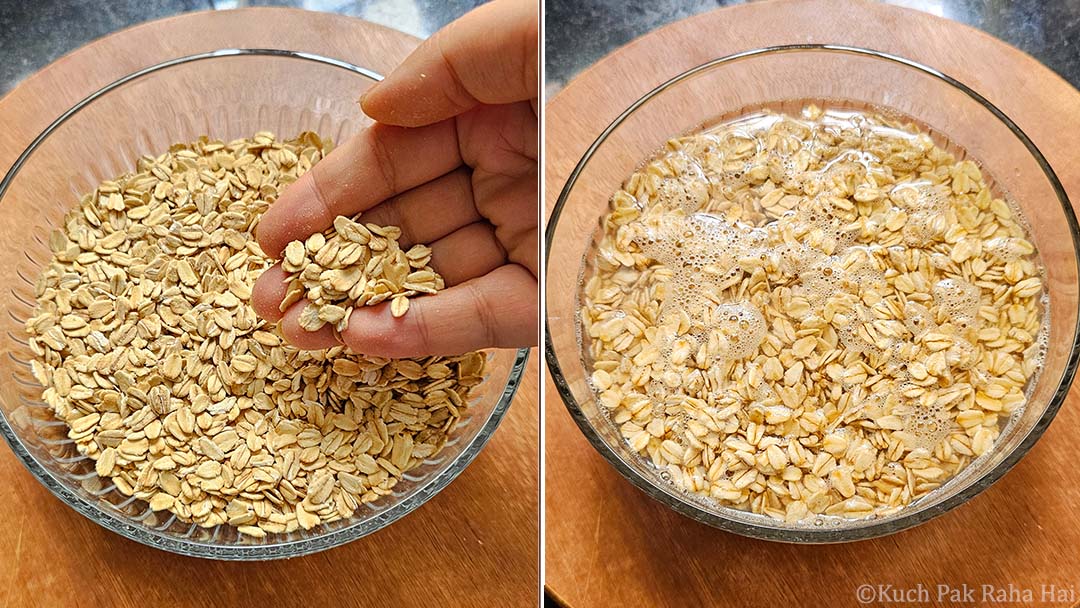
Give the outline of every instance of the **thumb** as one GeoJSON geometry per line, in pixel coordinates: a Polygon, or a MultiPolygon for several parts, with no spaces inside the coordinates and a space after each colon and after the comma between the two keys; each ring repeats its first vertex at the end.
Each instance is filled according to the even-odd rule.
{"type": "Polygon", "coordinates": [[[341,338],[354,352],[375,356],[395,358],[461,354],[472,350],[495,347],[522,347],[535,345],[538,334],[537,282],[529,271],[517,264],[508,264],[480,277],[457,285],[433,295],[412,299],[407,313],[398,319],[391,316],[388,306],[355,309],[341,338]]]}
{"type": "Polygon", "coordinates": [[[343,342],[354,352],[365,355],[392,358],[408,358],[438,355],[454,355],[485,348],[523,347],[536,345],[538,336],[537,281],[529,271],[517,264],[506,264],[485,275],[459,284],[431,295],[410,299],[409,310],[400,318],[393,317],[387,303],[369,307],[364,306],[353,309],[347,328],[336,337],[329,325],[308,333],[299,326],[298,317],[305,305],[303,301],[292,306],[281,321],[281,330],[288,341],[298,348],[313,350],[332,347],[343,342]]]}
{"type": "Polygon", "coordinates": [[[370,88],[360,101],[363,111],[376,121],[397,126],[413,127],[426,125],[458,115],[480,104],[502,104],[535,99],[538,91],[538,3],[533,0],[495,0],[473,10],[447,26],[425,41],[383,81],[370,88]]]}

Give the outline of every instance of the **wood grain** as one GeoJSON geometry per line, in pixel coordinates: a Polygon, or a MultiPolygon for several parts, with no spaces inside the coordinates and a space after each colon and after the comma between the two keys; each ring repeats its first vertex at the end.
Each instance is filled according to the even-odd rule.
{"type": "MultiPolygon", "coordinates": [[[[566,412],[551,380],[546,381],[546,587],[554,597],[574,608],[598,606],[857,606],[856,589],[861,584],[928,587],[930,605],[951,605],[936,598],[937,584],[973,586],[977,601],[983,585],[1035,590],[1034,604],[1066,606],[1080,604],[1080,524],[1075,515],[1080,486],[1073,482],[1075,443],[1080,432],[1080,396],[1075,389],[1043,438],[1013,471],[971,502],[918,528],[877,540],[833,546],[796,546],[745,539],[686,519],[640,493],[591,448],[566,412]],[[1041,601],[1042,584],[1074,590],[1059,602],[1041,601]]],[[[811,42],[864,46],[905,56],[945,71],[981,92],[1019,124],[1047,156],[1074,201],[1080,201],[1080,163],[1075,144],[1080,128],[1080,93],[1029,56],[973,29],[919,12],[870,3],[815,0],[804,2],[772,2],[721,9],[670,25],[628,44],[580,75],[546,106],[546,205],[550,209],[570,171],[590,143],[619,112],[656,85],[685,69],[733,52],[776,44],[811,42]]]]}
{"type": "MultiPolygon", "coordinates": [[[[538,377],[535,353],[514,403],[489,444],[463,474],[430,502],[386,529],[342,547],[304,558],[266,563],[229,563],[179,557],[134,543],[96,526],[56,499],[27,472],[8,449],[0,449],[0,606],[416,606],[522,606],[536,604],[538,584],[538,377]]],[[[387,73],[419,42],[408,35],[355,19],[287,9],[246,9],[237,11],[196,13],[145,24],[107,37],[62,58],[28,79],[0,101],[0,166],[5,170],[38,132],[72,104],[116,78],[165,59],[224,47],[283,48],[325,54],[387,73]]]]}

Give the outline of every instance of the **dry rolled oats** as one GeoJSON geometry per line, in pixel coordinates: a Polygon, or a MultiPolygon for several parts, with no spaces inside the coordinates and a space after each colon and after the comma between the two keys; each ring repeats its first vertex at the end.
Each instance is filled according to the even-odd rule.
{"type": "MultiPolygon", "coordinates": [[[[351,515],[358,506],[389,494],[404,473],[440,451],[468,402],[471,388],[480,382],[485,359],[479,351],[456,357],[392,360],[354,355],[339,347],[324,351],[300,351],[284,343],[273,326],[259,319],[249,305],[253,282],[273,261],[262,253],[253,236],[260,217],[279,193],[325,155],[330,145],[311,132],[286,142],[262,131],[250,139],[222,142],[202,139],[138,161],[135,172],[104,182],[82,200],[49,239],[53,257],[36,282],[37,308],[27,323],[35,376],[44,385],[43,399],[70,428],[69,435],[120,492],[148,501],[151,507],[206,527],[227,523],[254,537],[309,528],[351,515]]],[[[426,265],[431,253],[426,248],[396,249],[397,229],[357,224],[339,217],[336,236],[312,235],[299,250],[294,242],[285,250],[286,263],[311,258],[327,268],[348,259],[343,268],[334,268],[336,286],[364,259],[359,275],[372,284],[356,290],[360,300],[422,291],[408,286],[410,279],[433,292],[442,282],[426,265]]],[[[310,322],[337,323],[347,319],[347,311],[330,304],[310,322]]],[[[289,296],[298,301],[305,290],[298,286],[289,296]]]]}
{"type": "Polygon", "coordinates": [[[400,228],[360,223],[340,215],[326,232],[309,237],[306,241],[293,241],[286,247],[282,268],[287,274],[289,297],[280,305],[283,311],[303,296],[310,301],[299,317],[299,324],[305,330],[316,331],[328,323],[341,332],[347,325],[354,306],[374,305],[390,300],[390,309],[393,317],[401,317],[409,308],[409,296],[434,293],[444,287],[444,280],[429,265],[432,251],[424,245],[415,245],[406,251],[399,247],[400,228]]]}
{"type": "Polygon", "coordinates": [[[993,193],[975,162],[957,159],[913,126],[874,115],[809,107],[800,118],[765,112],[669,141],[664,152],[630,177],[613,197],[585,281],[582,311],[585,353],[597,398],[630,446],[669,474],[674,485],[730,506],[794,523],[818,515],[857,517],[888,515],[937,488],[992,446],[1010,416],[1021,410],[1045,348],[1045,300],[1040,260],[1017,211],[993,193]]]}

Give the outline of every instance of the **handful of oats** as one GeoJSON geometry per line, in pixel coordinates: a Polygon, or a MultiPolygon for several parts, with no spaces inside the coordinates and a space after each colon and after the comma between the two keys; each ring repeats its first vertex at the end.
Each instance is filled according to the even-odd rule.
{"type": "Polygon", "coordinates": [[[289,275],[290,284],[287,294],[280,306],[282,312],[305,296],[309,302],[299,317],[299,326],[308,331],[315,331],[330,323],[338,332],[347,327],[354,306],[373,305],[389,300],[392,315],[400,318],[408,309],[409,297],[419,293],[432,294],[444,287],[443,278],[427,265],[431,258],[431,249],[418,243],[405,252],[399,246],[400,229],[396,227],[382,227],[372,224],[361,224],[340,215],[325,233],[316,233],[304,241],[292,241],[285,249],[282,267],[289,275]]]}
{"type": "MultiPolygon", "coordinates": [[[[284,142],[262,131],[250,139],[174,144],[166,154],[139,159],[134,172],[105,182],[82,200],[50,238],[53,258],[36,282],[37,308],[26,324],[34,354],[33,374],[44,387],[42,398],[68,426],[80,452],[95,460],[98,475],[111,479],[118,491],[148,501],[151,507],[205,527],[227,523],[254,537],[303,529],[350,516],[362,504],[389,494],[405,473],[440,451],[467,406],[472,387],[482,382],[484,354],[397,360],[357,356],[339,347],[324,351],[300,351],[283,342],[274,326],[258,319],[248,303],[255,278],[274,263],[259,248],[253,235],[261,215],[283,190],[323,157],[331,145],[310,132],[284,142]]],[[[418,246],[404,253],[396,248],[397,228],[354,224],[340,217],[338,235],[315,247],[320,235],[307,239],[316,260],[338,256],[361,233],[369,240],[344,258],[363,265],[367,284],[334,291],[338,275],[314,302],[335,302],[343,293],[360,303],[440,288],[442,282],[425,266],[430,253],[418,246]]],[[[318,295],[315,277],[300,271],[297,281],[318,295]]],[[[293,245],[285,263],[296,260],[293,245]]]]}
{"type": "Polygon", "coordinates": [[[662,470],[678,488],[724,505],[795,523],[820,515],[854,518],[889,515],[941,486],[973,460],[990,451],[1006,423],[1026,405],[1026,390],[1038,373],[1046,344],[1046,301],[1039,258],[1018,212],[994,193],[975,162],[957,159],[913,126],[874,115],[808,107],[800,118],[764,112],[670,141],[663,153],[631,176],[613,197],[589,268],[582,298],[583,346],[597,397],[630,446],[662,470]]]}

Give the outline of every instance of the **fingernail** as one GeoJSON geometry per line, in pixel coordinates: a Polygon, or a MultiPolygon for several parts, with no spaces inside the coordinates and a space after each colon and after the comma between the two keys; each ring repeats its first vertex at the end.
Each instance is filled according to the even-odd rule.
{"type": "Polygon", "coordinates": [[[362,108],[365,101],[369,96],[372,91],[377,86],[377,82],[376,84],[370,87],[362,94],[358,100],[358,103],[362,108]]]}

